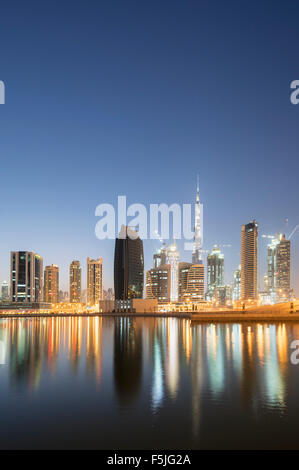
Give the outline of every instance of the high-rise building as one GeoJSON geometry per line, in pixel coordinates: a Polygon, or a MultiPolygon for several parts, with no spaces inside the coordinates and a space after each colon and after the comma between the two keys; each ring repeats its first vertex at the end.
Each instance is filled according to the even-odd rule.
{"type": "Polygon", "coordinates": [[[77,303],[81,301],[81,266],[80,261],[75,260],[71,262],[70,269],[70,302],[73,303],[77,303]]]}
{"type": "Polygon", "coordinates": [[[114,283],[115,299],[120,300],[139,299],[143,298],[144,274],[144,266],[143,243],[135,230],[123,225],[118,238],[117,237],[115,242],[114,265],[114,283]]]}
{"type": "Polygon", "coordinates": [[[171,265],[165,264],[158,267],[150,269],[146,273],[146,299],[157,299],[159,303],[170,302],[171,281],[171,265]]]}
{"type": "Polygon", "coordinates": [[[231,306],[232,304],[232,287],[229,285],[223,285],[221,286],[217,286],[215,289],[215,299],[217,306],[222,307],[227,306],[231,306]]]}
{"type": "Polygon", "coordinates": [[[93,259],[88,257],[87,260],[87,301],[89,305],[95,305],[99,303],[99,301],[103,300],[103,258],[93,259]]]}
{"type": "Polygon", "coordinates": [[[69,295],[67,291],[64,291],[60,290],[59,292],[59,296],[58,301],[61,302],[67,302],[69,299],[69,295]]]}
{"type": "Polygon", "coordinates": [[[220,286],[224,286],[224,256],[221,252],[220,248],[216,244],[209,255],[208,253],[207,262],[207,299],[211,301],[215,298],[215,289],[220,286]]]}
{"type": "Polygon", "coordinates": [[[12,302],[38,302],[42,301],[42,288],[43,266],[43,261],[41,257],[33,252],[23,251],[18,251],[16,252],[11,252],[11,280],[10,297],[12,302]]]}
{"type": "Polygon", "coordinates": [[[204,301],[204,264],[192,264],[183,262],[179,264],[178,272],[179,271],[178,281],[179,289],[179,301],[188,301],[199,302],[204,301]]]}
{"type": "Polygon", "coordinates": [[[189,271],[191,266],[192,266],[192,263],[184,262],[180,262],[178,265],[178,300],[181,302],[185,300],[184,295],[187,290],[188,276],[189,271]]]}
{"type": "Polygon", "coordinates": [[[258,261],[258,226],[255,220],[254,221],[242,226],[241,237],[241,300],[245,301],[248,300],[253,300],[257,299],[258,291],[258,275],[257,271],[258,261]]]}
{"type": "Polygon", "coordinates": [[[233,301],[239,301],[241,298],[241,265],[239,265],[238,270],[237,268],[234,272],[233,291],[233,301]]]}
{"type": "Polygon", "coordinates": [[[176,244],[175,242],[173,243],[167,247],[166,252],[166,264],[170,264],[171,274],[171,284],[170,299],[173,303],[174,302],[178,301],[178,270],[179,256],[179,252],[176,244]]]}
{"type": "Polygon", "coordinates": [[[166,252],[165,243],[163,243],[161,249],[160,249],[155,253],[153,257],[154,259],[154,268],[158,268],[160,266],[166,264],[166,252]]]}
{"type": "Polygon", "coordinates": [[[202,206],[200,202],[199,189],[199,181],[197,181],[197,192],[196,196],[195,215],[195,222],[194,237],[192,257],[192,264],[202,264],[202,254],[203,232],[203,222],[202,206]]]}
{"type": "Polygon", "coordinates": [[[54,303],[58,303],[59,299],[59,269],[57,265],[53,265],[47,266],[45,267],[44,276],[44,301],[47,302],[54,303]]]}
{"type": "Polygon", "coordinates": [[[1,300],[4,302],[9,300],[9,287],[7,281],[3,281],[1,287],[1,300]]]}
{"type": "Polygon", "coordinates": [[[276,238],[272,240],[268,247],[268,290],[271,296],[271,301],[276,302],[288,301],[290,298],[290,240],[287,240],[284,234],[278,234],[276,238]]]}

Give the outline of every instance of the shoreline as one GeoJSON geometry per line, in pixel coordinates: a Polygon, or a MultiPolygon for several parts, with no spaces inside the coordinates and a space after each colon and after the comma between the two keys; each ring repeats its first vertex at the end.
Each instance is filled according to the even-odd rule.
{"type": "Polygon", "coordinates": [[[0,319],[7,319],[11,318],[15,319],[46,318],[66,318],[103,317],[118,318],[122,317],[167,318],[175,318],[188,319],[197,322],[239,322],[280,321],[289,321],[287,322],[299,321],[299,312],[293,313],[253,313],[247,312],[245,313],[237,311],[239,312],[202,312],[204,313],[192,312],[142,313],[143,312],[113,313],[60,313],[51,313],[47,314],[43,313],[22,313],[0,314],[0,319]]]}

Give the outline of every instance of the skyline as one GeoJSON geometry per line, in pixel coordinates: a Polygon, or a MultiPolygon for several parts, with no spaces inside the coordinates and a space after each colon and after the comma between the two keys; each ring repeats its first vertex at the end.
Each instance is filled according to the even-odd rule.
{"type": "MultiPolygon", "coordinates": [[[[200,173],[200,198],[204,205],[204,249],[211,250],[214,244],[232,244],[225,252],[225,282],[229,282],[239,262],[241,245],[241,225],[255,218],[259,224],[259,280],[265,274],[267,243],[260,235],[282,232],[288,236],[298,221],[297,175],[299,167],[296,138],[299,108],[290,103],[290,82],[299,77],[296,46],[298,6],[293,2],[283,5],[274,2],[270,13],[266,2],[252,2],[249,6],[233,2],[230,10],[217,1],[217,13],[205,2],[200,6],[195,2],[153,2],[147,5],[134,2],[99,5],[93,1],[88,8],[75,2],[70,13],[67,6],[54,2],[41,6],[32,1],[19,6],[18,12],[10,5],[2,6],[0,22],[1,66],[0,78],[6,86],[6,103],[0,107],[0,145],[2,182],[0,192],[2,227],[0,238],[0,281],[9,280],[9,256],[13,250],[32,250],[43,257],[44,265],[59,264],[61,289],[68,290],[69,266],[72,260],[81,260],[83,288],[86,282],[86,259],[103,257],[104,288],[113,287],[113,241],[99,241],[94,234],[96,205],[106,202],[116,204],[117,194],[127,194],[128,203],[193,203],[196,174],[200,173]],[[12,23],[18,26],[19,35],[13,33],[12,23]],[[284,225],[285,219],[289,220],[288,231],[284,225]]],[[[292,237],[292,286],[298,296],[299,276],[299,234],[292,237]]],[[[145,270],[152,266],[152,255],[159,242],[144,242],[145,270]]],[[[191,261],[191,253],[183,251],[178,242],[182,260],[191,261]]]]}

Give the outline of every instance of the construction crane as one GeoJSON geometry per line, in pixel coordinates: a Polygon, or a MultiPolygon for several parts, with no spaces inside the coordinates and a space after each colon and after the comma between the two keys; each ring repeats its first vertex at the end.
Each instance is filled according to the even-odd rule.
{"type": "Polygon", "coordinates": [[[290,240],[292,237],[297,231],[299,227],[299,224],[297,224],[292,231],[288,238],[290,240]]]}

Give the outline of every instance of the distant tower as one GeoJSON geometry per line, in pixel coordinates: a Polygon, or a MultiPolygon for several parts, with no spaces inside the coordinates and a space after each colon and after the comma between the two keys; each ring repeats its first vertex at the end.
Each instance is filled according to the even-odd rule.
{"type": "Polygon", "coordinates": [[[202,262],[202,235],[203,231],[202,222],[202,214],[199,193],[199,180],[197,177],[197,192],[196,196],[195,215],[195,220],[194,237],[192,257],[192,263],[195,264],[201,264],[202,262]]]}
{"type": "Polygon", "coordinates": [[[215,295],[215,289],[220,286],[224,286],[224,256],[221,252],[219,246],[215,245],[211,253],[207,256],[208,274],[208,282],[207,300],[213,300],[215,295]]]}
{"type": "Polygon", "coordinates": [[[43,268],[43,261],[40,255],[33,252],[21,251],[16,252],[11,252],[11,280],[10,297],[12,302],[42,302],[42,290],[43,268]]]}
{"type": "Polygon", "coordinates": [[[258,292],[257,264],[258,256],[258,226],[255,220],[254,221],[242,226],[241,239],[241,299],[243,300],[256,299],[258,292]]]}
{"type": "Polygon", "coordinates": [[[9,287],[7,281],[3,281],[1,288],[1,300],[4,301],[8,301],[9,299],[9,287]]]}
{"type": "Polygon", "coordinates": [[[115,300],[143,299],[144,275],[144,264],[143,243],[136,231],[127,226],[122,225],[119,237],[115,241],[114,264],[114,282],[115,300]]]}
{"type": "Polygon", "coordinates": [[[278,234],[276,238],[272,240],[271,244],[268,247],[268,288],[272,296],[272,301],[279,302],[288,301],[290,298],[290,240],[287,240],[284,234],[278,234]]]}
{"type": "Polygon", "coordinates": [[[80,261],[75,260],[71,263],[70,268],[70,302],[72,303],[76,303],[80,302],[81,298],[81,268],[80,261]]]}
{"type": "Polygon", "coordinates": [[[170,270],[171,274],[171,284],[170,299],[173,303],[174,302],[178,301],[178,273],[179,253],[175,240],[174,243],[168,246],[166,250],[166,263],[170,265],[171,266],[170,270]]]}
{"type": "Polygon", "coordinates": [[[99,301],[103,300],[103,262],[102,258],[95,260],[88,257],[87,260],[87,301],[89,305],[96,305],[99,301]]]}
{"type": "Polygon", "coordinates": [[[54,303],[58,303],[59,299],[59,269],[57,265],[50,265],[52,266],[47,266],[45,267],[44,276],[44,301],[47,302],[54,303]]]}

